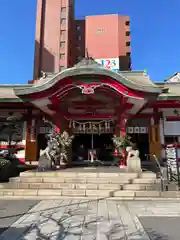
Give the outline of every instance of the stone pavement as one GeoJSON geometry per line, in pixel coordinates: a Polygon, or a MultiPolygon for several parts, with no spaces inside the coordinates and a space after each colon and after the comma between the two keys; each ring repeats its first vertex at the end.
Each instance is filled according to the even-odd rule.
{"type": "MultiPolygon", "coordinates": [[[[96,240],[170,240],[180,240],[180,232],[178,232],[178,228],[180,225],[180,203],[177,201],[166,202],[160,201],[129,201],[124,202],[107,200],[106,199],[96,200],[75,200],[65,199],[63,200],[47,200],[39,202],[31,209],[17,220],[6,230],[0,235],[0,240],[33,240],[37,239],[46,240],[96,240]]],[[[8,216],[7,212],[7,218],[14,218],[14,213],[8,216]]],[[[1,219],[2,215],[0,215],[1,222],[5,217],[5,216],[1,219]]]]}
{"type": "Polygon", "coordinates": [[[40,201],[32,200],[0,200],[0,234],[4,231],[16,221],[26,213],[35,205],[40,201]]]}

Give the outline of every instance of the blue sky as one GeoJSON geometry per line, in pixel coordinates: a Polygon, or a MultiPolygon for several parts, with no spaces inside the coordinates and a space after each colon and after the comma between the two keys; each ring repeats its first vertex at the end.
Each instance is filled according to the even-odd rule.
{"type": "MultiPolygon", "coordinates": [[[[133,70],[140,70],[147,69],[150,76],[153,81],[162,81],[171,75],[175,72],[180,71],[180,17],[179,13],[180,5],[180,0],[171,0],[115,0],[111,1],[99,0],[76,0],[76,16],[79,18],[89,15],[118,13],[124,15],[129,15],[131,20],[132,56],[132,66],[133,70]]],[[[32,78],[33,67],[34,49],[35,20],[36,8],[36,0],[0,0],[0,47],[0,84],[16,83],[18,84],[25,83],[32,78]]]]}

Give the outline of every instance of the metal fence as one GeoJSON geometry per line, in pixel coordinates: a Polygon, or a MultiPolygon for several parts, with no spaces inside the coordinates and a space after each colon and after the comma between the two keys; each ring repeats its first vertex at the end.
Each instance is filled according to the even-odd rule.
{"type": "Polygon", "coordinates": [[[161,191],[168,191],[170,186],[170,185],[174,184],[176,187],[177,185],[176,190],[180,191],[180,164],[178,158],[168,158],[168,156],[167,156],[165,161],[163,162],[158,159],[156,155],[149,155],[148,158],[149,161],[154,162],[156,168],[156,172],[161,181],[161,191]]]}

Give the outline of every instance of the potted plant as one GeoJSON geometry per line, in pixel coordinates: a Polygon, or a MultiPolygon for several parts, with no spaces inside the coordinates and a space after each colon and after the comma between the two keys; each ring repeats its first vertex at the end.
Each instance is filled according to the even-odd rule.
{"type": "Polygon", "coordinates": [[[72,134],[71,137],[67,131],[65,131],[61,133],[57,133],[54,135],[54,139],[55,139],[57,143],[56,156],[56,162],[59,162],[59,165],[61,169],[64,168],[66,168],[68,163],[68,150],[72,143],[72,141],[74,137],[72,134]]]}
{"type": "Polygon", "coordinates": [[[126,150],[126,147],[132,146],[131,137],[127,135],[124,135],[119,137],[118,138],[115,134],[112,139],[115,146],[115,149],[116,147],[119,151],[120,149],[124,151],[126,150]]]}
{"type": "Polygon", "coordinates": [[[124,166],[125,165],[126,157],[126,151],[127,147],[131,147],[133,145],[131,141],[131,137],[127,135],[124,135],[119,137],[118,138],[115,134],[112,139],[115,147],[114,157],[116,158],[116,161],[119,161],[120,166],[124,166]]]}

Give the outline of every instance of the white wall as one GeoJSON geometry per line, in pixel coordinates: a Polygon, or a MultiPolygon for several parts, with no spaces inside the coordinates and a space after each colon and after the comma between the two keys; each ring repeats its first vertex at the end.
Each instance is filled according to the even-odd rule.
{"type": "MultiPolygon", "coordinates": [[[[167,109],[163,108],[158,110],[163,113],[163,119],[161,119],[160,126],[160,132],[161,144],[165,144],[164,140],[164,136],[180,136],[180,121],[166,121],[166,117],[177,116],[174,112],[175,108],[171,108],[167,109]]],[[[164,159],[165,155],[165,149],[162,149],[162,156],[164,159]]],[[[178,158],[180,158],[180,149],[178,149],[178,158]]],[[[177,108],[177,109],[180,113],[180,109],[177,108]]]]}
{"type": "Polygon", "coordinates": [[[180,121],[164,121],[164,135],[168,136],[172,135],[170,136],[180,136],[180,121]]]}
{"type": "MultiPolygon", "coordinates": [[[[167,136],[180,136],[180,121],[164,121],[164,135],[167,136]]],[[[180,149],[178,149],[177,152],[178,158],[180,158],[180,149]]],[[[164,154],[165,156],[165,153],[164,154]]]]}
{"type": "Polygon", "coordinates": [[[173,116],[177,116],[174,112],[174,110],[178,110],[180,113],[180,108],[161,108],[160,107],[159,112],[162,112],[163,113],[163,117],[173,116]]]}

